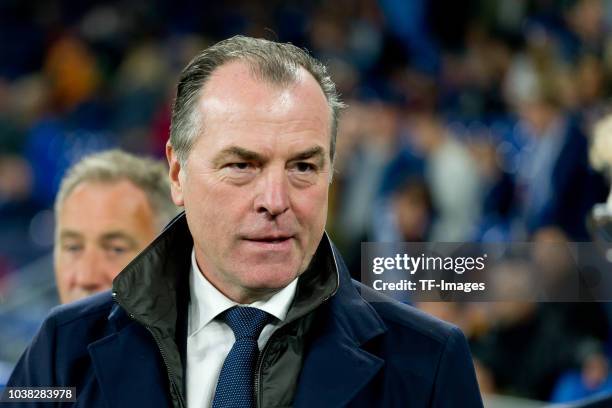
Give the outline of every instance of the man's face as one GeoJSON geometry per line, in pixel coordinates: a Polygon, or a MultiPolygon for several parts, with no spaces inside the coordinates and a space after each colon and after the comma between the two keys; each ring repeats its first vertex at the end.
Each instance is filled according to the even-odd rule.
{"type": "Polygon", "coordinates": [[[329,153],[330,145],[330,111],[324,95],[315,79],[303,69],[296,84],[280,88],[253,78],[249,67],[241,62],[233,62],[218,68],[206,84],[197,105],[204,127],[182,168],[169,144],[168,151],[173,198],[177,205],[184,205],[199,267],[210,282],[228,297],[240,303],[248,303],[270,294],[287,285],[306,269],[322,237],[326,221],[328,193],[331,168],[329,153]]]}
{"type": "Polygon", "coordinates": [[[78,185],[66,198],[58,215],[58,232],[54,252],[55,274],[61,302],[67,303],[111,287],[113,278],[154,238],[157,231],[152,210],[144,192],[129,181],[124,180],[111,183],[85,182],[78,185]]]}

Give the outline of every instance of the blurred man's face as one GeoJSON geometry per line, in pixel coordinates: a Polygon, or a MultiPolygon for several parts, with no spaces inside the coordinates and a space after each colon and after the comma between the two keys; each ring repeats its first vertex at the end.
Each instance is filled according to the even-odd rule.
{"type": "Polygon", "coordinates": [[[78,185],[66,198],[58,215],[58,231],[54,254],[56,279],[61,302],[67,303],[111,287],[113,278],[154,238],[157,231],[152,210],[144,192],[128,180],[110,183],[85,182],[78,185]]]}
{"type": "Polygon", "coordinates": [[[228,297],[240,303],[248,303],[271,294],[287,285],[306,269],[322,237],[326,221],[328,193],[331,167],[329,152],[330,146],[330,112],[325,96],[314,78],[303,69],[297,83],[281,88],[253,78],[249,67],[240,61],[219,67],[205,85],[197,107],[204,124],[204,129],[196,141],[184,167],[179,164],[170,144],[168,150],[173,197],[176,205],[184,205],[199,268],[209,281],[228,297]]]}
{"type": "Polygon", "coordinates": [[[554,108],[543,102],[529,102],[521,105],[518,109],[519,117],[532,128],[534,132],[533,136],[540,136],[544,134],[556,117],[554,108]]]}

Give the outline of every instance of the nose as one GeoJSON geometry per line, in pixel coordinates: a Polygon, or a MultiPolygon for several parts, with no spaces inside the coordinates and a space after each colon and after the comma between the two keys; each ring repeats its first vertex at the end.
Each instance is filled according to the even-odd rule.
{"type": "Polygon", "coordinates": [[[269,169],[263,175],[258,186],[258,193],[254,203],[256,212],[268,215],[272,219],[287,211],[290,207],[289,188],[288,181],[284,169],[269,169]]]}
{"type": "Polygon", "coordinates": [[[103,255],[99,249],[91,249],[86,250],[80,261],[77,269],[74,283],[76,287],[83,291],[90,292],[94,292],[106,289],[111,285],[107,278],[108,274],[106,269],[108,269],[103,255]]]}

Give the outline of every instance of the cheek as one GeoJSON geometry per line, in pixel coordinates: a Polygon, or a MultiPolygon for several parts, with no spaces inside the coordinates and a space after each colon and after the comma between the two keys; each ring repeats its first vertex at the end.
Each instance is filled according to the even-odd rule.
{"type": "Polygon", "coordinates": [[[300,192],[300,198],[295,201],[295,211],[300,222],[305,228],[317,233],[322,232],[325,226],[327,215],[328,188],[321,188],[319,189],[314,189],[305,193],[300,192]]]}
{"type": "Polygon", "coordinates": [[[105,275],[105,282],[109,284],[111,284],[114,279],[127,265],[131,259],[131,258],[125,262],[122,262],[120,265],[112,267],[107,268],[105,275]]]}
{"type": "Polygon", "coordinates": [[[73,268],[70,267],[71,263],[67,260],[65,256],[59,255],[55,260],[54,265],[56,280],[58,286],[60,290],[67,290],[71,285],[74,280],[73,268]]]}
{"type": "Polygon", "coordinates": [[[115,278],[130,262],[132,260],[137,256],[140,250],[132,250],[134,251],[129,251],[122,255],[122,256],[115,259],[108,259],[104,262],[106,262],[105,275],[111,280],[115,278]]]}
{"type": "Polygon", "coordinates": [[[242,219],[241,216],[246,212],[248,212],[249,200],[247,192],[238,188],[217,183],[212,184],[202,182],[185,191],[185,208],[190,226],[191,231],[197,231],[197,236],[218,240],[220,236],[226,236],[237,229],[242,219]]]}

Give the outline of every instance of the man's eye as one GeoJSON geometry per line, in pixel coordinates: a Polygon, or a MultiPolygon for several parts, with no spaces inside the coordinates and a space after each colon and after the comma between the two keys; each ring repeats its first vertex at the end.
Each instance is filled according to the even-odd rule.
{"type": "Polygon", "coordinates": [[[66,252],[75,253],[81,250],[82,248],[82,246],[81,245],[73,244],[66,244],[62,246],[62,249],[66,252]]]}
{"type": "Polygon", "coordinates": [[[115,246],[111,246],[106,248],[107,252],[108,252],[113,255],[121,255],[125,254],[128,250],[128,249],[124,247],[115,246]]]}
{"type": "Polygon", "coordinates": [[[251,163],[245,162],[237,162],[235,163],[231,163],[226,166],[227,167],[234,170],[242,171],[246,171],[251,169],[254,167],[251,163]]]}
{"type": "Polygon", "coordinates": [[[300,162],[296,163],[295,168],[298,172],[302,173],[306,173],[315,171],[316,167],[312,164],[307,162],[300,162]]]}

